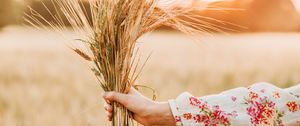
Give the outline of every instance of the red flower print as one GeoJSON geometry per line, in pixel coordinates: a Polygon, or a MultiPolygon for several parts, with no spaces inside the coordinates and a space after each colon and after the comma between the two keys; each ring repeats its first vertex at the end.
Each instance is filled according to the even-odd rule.
{"type": "Polygon", "coordinates": [[[258,94],[253,92],[250,92],[249,95],[251,101],[253,101],[257,99],[258,98],[258,94]]]}
{"type": "Polygon", "coordinates": [[[273,109],[272,108],[268,108],[265,110],[265,114],[267,118],[271,118],[273,114],[273,109]]]}
{"type": "Polygon", "coordinates": [[[180,116],[175,116],[175,122],[182,122],[180,116]]]}
{"type": "Polygon", "coordinates": [[[251,117],[251,122],[254,126],[261,125],[266,125],[270,126],[277,125],[279,126],[283,124],[282,123],[281,117],[283,116],[283,112],[280,112],[276,107],[275,103],[271,101],[266,97],[260,97],[256,94],[252,92],[250,92],[249,95],[250,98],[245,98],[246,100],[246,104],[249,105],[246,109],[247,110],[247,114],[251,117]],[[274,121],[269,121],[273,119],[277,119],[274,121]]]}
{"type": "Polygon", "coordinates": [[[192,118],[192,114],[190,113],[185,113],[183,116],[184,118],[188,120],[192,118]]]}
{"type": "Polygon", "coordinates": [[[214,110],[212,113],[210,119],[211,117],[213,122],[214,120],[216,124],[228,124],[229,122],[228,118],[227,117],[227,113],[226,115],[223,111],[219,110],[214,110]]]}
{"type": "Polygon", "coordinates": [[[198,99],[194,97],[190,97],[189,100],[191,105],[194,106],[199,107],[200,111],[201,114],[194,115],[194,116],[190,113],[186,113],[182,116],[187,120],[192,118],[196,123],[206,126],[219,126],[217,125],[229,126],[230,124],[229,118],[238,116],[236,112],[228,113],[222,111],[219,105],[209,106],[205,101],[198,99]]]}
{"type": "Polygon", "coordinates": [[[291,101],[286,104],[288,107],[290,112],[294,112],[298,111],[299,107],[297,103],[295,101],[291,101]]]}
{"type": "Polygon", "coordinates": [[[227,113],[221,110],[220,106],[219,105],[209,106],[206,102],[194,97],[190,97],[189,100],[191,105],[194,106],[199,107],[201,114],[198,114],[192,117],[191,113],[187,113],[182,116],[186,119],[194,118],[192,119],[194,119],[196,123],[202,124],[205,126],[215,126],[220,125],[229,126],[230,124],[229,117],[235,117],[237,116],[236,112],[234,113],[227,113]]]}
{"type": "Polygon", "coordinates": [[[202,101],[197,98],[194,97],[190,97],[189,100],[191,105],[194,106],[198,107],[203,110],[207,108],[207,104],[206,103],[202,101]]]}
{"type": "Polygon", "coordinates": [[[276,98],[280,98],[280,94],[278,92],[274,91],[273,93],[273,97],[276,98]]]}
{"type": "Polygon", "coordinates": [[[205,124],[209,124],[210,120],[209,122],[209,117],[206,115],[200,115],[198,114],[193,117],[193,118],[197,124],[198,123],[204,122],[205,124]]]}
{"type": "Polygon", "coordinates": [[[214,106],[206,108],[206,109],[201,111],[202,114],[198,114],[193,117],[193,118],[197,124],[198,123],[201,124],[205,126],[217,126],[221,125],[225,126],[229,126],[230,124],[229,118],[231,117],[235,117],[237,116],[237,112],[227,113],[221,110],[220,106],[216,105],[214,105],[214,106]]]}
{"type": "Polygon", "coordinates": [[[237,99],[237,97],[233,96],[232,95],[231,100],[235,102],[237,99]]]}
{"type": "Polygon", "coordinates": [[[197,106],[201,105],[202,102],[197,98],[194,97],[190,97],[189,100],[190,100],[190,104],[194,106],[197,106]]]}

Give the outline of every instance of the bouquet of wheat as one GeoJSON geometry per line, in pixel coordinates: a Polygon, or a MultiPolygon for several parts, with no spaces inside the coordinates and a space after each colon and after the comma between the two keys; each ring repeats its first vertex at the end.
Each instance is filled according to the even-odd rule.
{"type": "MultiPolygon", "coordinates": [[[[78,0],[53,0],[54,10],[50,10],[45,6],[46,10],[48,10],[55,22],[48,21],[35,10],[31,10],[31,14],[27,14],[26,20],[33,25],[39,28],[47,24],[59,32],[64,30],[66,27],[65,19],[75,32],[80,33],[79,39],[73,41],[81,41],[79,42],[85,46],[77,45],[79,44],[72,45],[72,49],[89,63],[91,63],[90,67],[104,91],[115,91],[123,93],[127,93],[133,85],[138,77],[141,66],[136,57],[135,53],[139,53],[135,49],[136,42],[143,34],[150,32],[163,25],[170,27],[191,35],[195,33],[205,33],[207,29],[213,28],[206,22],[202,20],[204,17],[190,13],[200,8],[188,7],[190,8],[178,7],[179,4],[174,4],[168,0],[164,1],[156,0],[93,0],[87,1],[89,4],[88,8],[82,6],[82,1],[78,0]]],[[[112,126],[129,126],[133,125],[130,112],[125,108],[117,103],[113,103],[113,113],[112,126]]]]}

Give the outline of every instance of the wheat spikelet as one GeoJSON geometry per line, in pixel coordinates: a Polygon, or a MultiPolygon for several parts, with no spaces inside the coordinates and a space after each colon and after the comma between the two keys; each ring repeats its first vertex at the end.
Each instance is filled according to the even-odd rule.
{"type": "Polygon", "coordinates": [[[92,61],[92,58],[83,52],[79,49],[76,48],[72,50],[77,53],[77,54],[83,58],[88,61],[92,61]]]}

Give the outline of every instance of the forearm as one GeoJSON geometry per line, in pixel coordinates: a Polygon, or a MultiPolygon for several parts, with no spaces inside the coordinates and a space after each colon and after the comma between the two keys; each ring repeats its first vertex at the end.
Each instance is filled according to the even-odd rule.
{"type": "Polygon", "coordinates": [[[168,102],[158,102],[152,107],[151,111],[154,113],[151,115],[151,121],[155,123],[156,125],[171,126],[175,126],[175,120],[171,111],[171,110],[170,106],[168,102]]]}

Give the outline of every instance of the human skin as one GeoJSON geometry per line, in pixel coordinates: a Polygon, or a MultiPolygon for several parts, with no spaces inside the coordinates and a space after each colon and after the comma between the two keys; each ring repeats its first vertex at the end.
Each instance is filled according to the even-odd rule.
{"type": "Polygon", "coordinates": [[[103,94],[103,97],[105,101],[105,106],[104,106],[107,116],[108,120],[111,121],[112,119],[112,108],[111,103],[114,101],[119,103],[126,107],[129,111],[133,112],[133,119],[145,126],[154,126],[152,125],[159,126],[175,126],[175,121],[171,111],[171,109],[168,103],[169,102],[155,102],[149,99],[142,95],[137,91],[133,88],[132,87],[128,94],[124,94],[115,92],[107,92],[103,94]]]}

